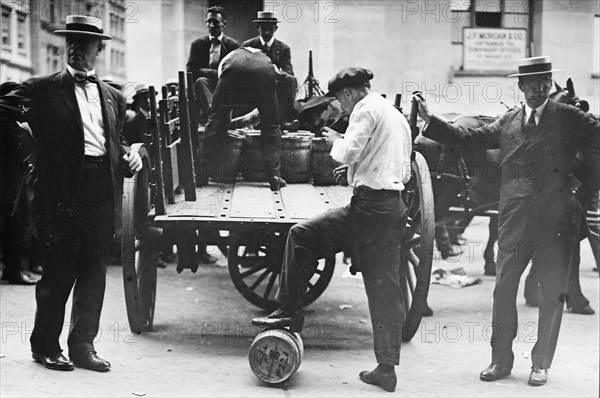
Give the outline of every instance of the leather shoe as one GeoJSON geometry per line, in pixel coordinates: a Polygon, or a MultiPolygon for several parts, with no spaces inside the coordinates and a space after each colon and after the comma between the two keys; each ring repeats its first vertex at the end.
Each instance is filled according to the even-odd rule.
{"type": "Polygon", "coordinates": [[[367,384],[371,384],[381,386],[385,391],[390,392],[394,392],[396,388],[397,383],[397,379],[395,371],[389,372],[381,372],[377,370],[371,371],[361,371],[359,375],[360,379],[367,384]]]}
{"type": "Polygon", "coordinates": [[[548,369],[544,369],[537,366],[533,366],[529,377],[528,384],[534,386],[541,386],[545,384],[546,384],[548,376],[548,369]]]}
{"type": "Polygon", "coordinates": [[[110,370],[111,364],[107,361],[101,358],[97,355],[95,351],[91,351],[86,353],[78,355],[71,355],[71,357],[75,366],[98,372],[106,372],[110,370]]]}
{"type": "Polygon", "coordinates": [[[485,369],[480,373],[480,380],[485,381],[495,381],[506,377],[511,374],[511,369],[498,364],[492,363],[485,369]]]}
{"type": "Polygon", "coordinates": [[[576,314],[588,315],[592,315],[595,314],[595,310],[588,304],[582,306],[570,307],[568,308],[569,312],[576,314]]]}
{"type": "Polygon", "coordinates": [[[277,176],[275,176],[271,178],[269,182],[271,191],[279,191],[281,187],[283,187],[287,186],[287,185],[286,181],[282,178],[277,176]]]}
{"type": "Polygon", "coordinates": [[[43,271],[43,269],[41,265],[34,265],[29,267],[30,272],[31,272],[38,275],[42,275],[43,271]]]}
{"type": "Polygon", "coordinates": [[[300,311],[291,310],[284,308],[279,308],[266,317],[261,317],[252,319],[252,324],[256,326],[263,327],[269,329],[278,329],[289,328],[290,332],[301,332],[304,321],[304,317],[300,311]]]}
{"type": "Polygon", "coordinates": [[[5,275],[7,276],[2,279],[7,280],[9,284],[22,285],[34,285],[38,282],[25,273],[21,271],[20,271],[13,275],[5,275]]]}
{"type": "Polygon", "coordinates": [[[70,371],[74,369],[73,362],[69,360],[65,357],[60,352],[53,355],[45,355],[36,353],[32,353],[32,357],[34,361],[43,364],[46,368],[54,370],[66,371],[70,371]]]}
{"type": "Polygon", "coordinates": [[[441,251],[441,255],[442,259],[446,259],[450,257],[454,257],[459,255],[463,253],[463,251],[457,246],[453,245],[449,245],[444,247],[443,247],[441,251]]]}

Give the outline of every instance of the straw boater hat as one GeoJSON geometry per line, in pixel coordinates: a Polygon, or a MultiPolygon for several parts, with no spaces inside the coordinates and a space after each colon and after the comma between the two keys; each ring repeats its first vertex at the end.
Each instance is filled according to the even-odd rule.
{"type": "Polygon", "coordinates": [[[66,29],[53,31],[56,34],[62,36],[69,34],[74,34],[91,36],[99,38],[103,40],[110,40],[113,38],[109,35],[105,34],[102,25],[102,20],[94,17],[75,15],[68,15],[66,18],[66,29]]]}
{"type": "Polygon", "coordinates": [[[552,69],[552,64],[549,56],[539,56],[537,57],[526,58],[520,61],[518,68],[518,73],[509,75],[509,77],[529,76],[533,75],[544,74],[553,73],[551,72],[561,71],[561,69],[552,69]]]}
{"type": "Polygon", "coordinates": [[[280,22],[276,17],[274,12],[268,11],[258,11],[257,15],[257,19],[253,20],[253,22],[258,23],[278,23],[280,22]]]}

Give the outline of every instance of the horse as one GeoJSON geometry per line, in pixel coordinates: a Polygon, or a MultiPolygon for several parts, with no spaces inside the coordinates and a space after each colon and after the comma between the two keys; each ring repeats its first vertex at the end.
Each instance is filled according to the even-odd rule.
{"type": "MultiPolygon", "coordinates": [[[[447,146],[421,136],[415,141],[415,149],[423,154],[431,171],[434,191],[436,230],[436,238],[438,249],[443,250],[445,245],[458,244],[460,235],[475,215],[490,211],[489,236],[483,252],[484,262],[484,275],[496,276],[495,245],[498,239],[498,221],[497,210],[500,188],[500,149],[487,150],[473,146],[467,147],[447,146]],[[449,216],[450,206],[465,207],[465,214],[449,216]]],[[[552,100],[578,107],[586,113],[589,109],[588,102],[580,99],[576,96],[572,80],[568,78],[565,90],[555,82],[555,91],[548,97],[552,100]]],[[[478,115],[461,115],[449,121],[455,125],[470,128],[476,128],[493,122],[496,118],[478,115]]]]}

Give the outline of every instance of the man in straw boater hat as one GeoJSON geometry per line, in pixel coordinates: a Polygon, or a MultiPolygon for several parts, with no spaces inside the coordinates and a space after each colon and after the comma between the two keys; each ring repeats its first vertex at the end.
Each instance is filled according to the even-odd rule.
{"type": "Polygon", "coordinates": [[[587,231],[585,216],[573,191],[578,183],[571,172],[577,152],[581,150],[589,168],[598,167],[600,151],[600,122],[575,107],[554,102],[548,98],[552,83],[552,65],[548,56],[523,59],[513,77],[518,77],[518,87],[524,94],[526,104],[509,110],[493,123],[476,129],[469,129],[453,126],[432,115],[421,94],[414,95],[419,104],[419,113],[426,123],[423,135],[445,144],[476,145],[501,149],[501,189],[499,207],[499,247],[496,283],[493,298],[492,345],[492,360],[490,365],[479,374],[482,381],[494,381],[510,376],[514,360],[512,342],[518,331],[518,319],[516,297],[521,275],[530,261],[538,268],[540,299],[537,341],[532,350],[532,368],[528,383],[534,386],[545,385],[555,351],[562,317],[570,270],[579,241],[585,237],[587,231]]]}
{"type": "Polygon", "coordinates": [[[257,24],[258,36],[243,42],[242,47],[252,47],[262,50],[271,60],[273,64],[279,68],[280,73],[277,84],[277,93],[279,105],[280,121],[284,130],[297,130],[297,126],[293,126],[296,113],[294,106],[298,84],[294,74],[291,59],[291,50],[289,46],[283,42],[275,38],[275,33],[278,29],[279,20],[274,12],[268,11],[258,11],[257,17],[253,22],[257,24]]]}
{"type": "Polygon", "coordinates": [[[84,16],[70,15],[66,17],[66,29],[54,31],[66,38],[67,69],[49,75],[31,78],[0,99],[0,119],[2,123],[2,133],[7,132],[3,125],[26,121],[30,127],[38,148],[31,184],[33,216],[44,273],[36,288],[37,311],[30,340],[33,359],[49,369],[72,370],[74,366],[102,372],[110,370],[110,363],[97,355],[94,340],[98,332],[106,281],[106,259],[109,243],[115,231],[120,231],[122,207],[122,179],[124,175],[131,176],[142,168],[140,156],[126,145],[121,133],[125,115],[126,103],[122,94],[97,78],[94,67],[97,56],[103,48],[102,41],[112,39],[103,32],[101,19],[84,16]],[[73,288],[73,297],[68,344],[70,360],[63,355],[59,340],[64,323],[65,305],[73,288]]]}
{"type": "Polygon", "coordinates": [[[336,180],[354,187],[351,203],[344,207],[334,209],[292,226],[288,235],[277,297],[280,308],[268,316],[252,320],[253,325],[269,328],[289,327],[291,331],[301,332],[304,321],[302,310],[305,292],[318,264],[317,260],[331,256],[344,249],[352,248],[363,278],[373,330],[374,350],[378,366],[371,371],[360,371],[359,376],[364,383],[377,385],[389,392],[395,391],[397,380],[394,366],[399,364],[402,328],[405,317],[404,308],[404,294],[400,266],[402,233],[407,220],[407,212],[400,195],[410,178],[411,132],[407,121],[397,109],[379,94],[370,91],[371,70],[350,66],[341,70],[328,82],[329,96],[335,96],[350,119],[344,136],[329,128],[322,134],[333,143],[331,154],[333,159],[345,165],[335,170],[336,180]]]}

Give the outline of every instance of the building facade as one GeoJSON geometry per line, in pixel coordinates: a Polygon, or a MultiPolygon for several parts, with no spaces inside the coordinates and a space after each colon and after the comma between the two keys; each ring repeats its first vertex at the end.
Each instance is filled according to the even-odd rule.
{"type": "Polygon", "coordinates": [[[96,67],[98,75],[102,77],[110,77],[116,81],[125,81],[126,75],[125,51],[126,47],[125,32],[126,0],[45,0],[39,1],[21,0],[1,1],[2,11],[2,50],[0,62],[0,81],[22,81],[31,76],[47,74],[61,70],[66,67],[64,37],[55,35],[55,30],[64,28],[66,15],[87,15],[103,19],[105,33],[111,35],[114,39],[105,42],[106,47],[97,60],[96,67]]]}

